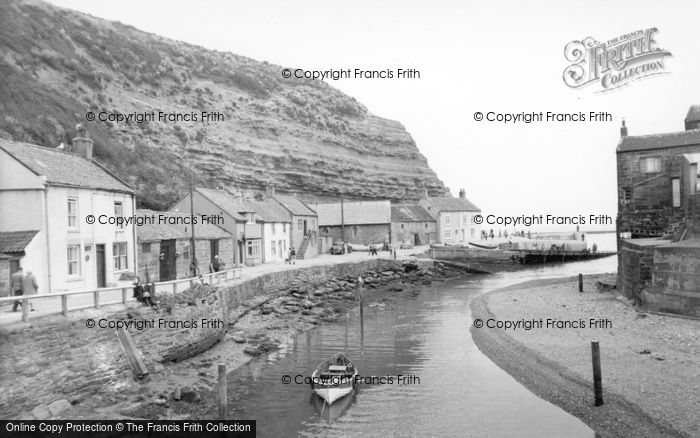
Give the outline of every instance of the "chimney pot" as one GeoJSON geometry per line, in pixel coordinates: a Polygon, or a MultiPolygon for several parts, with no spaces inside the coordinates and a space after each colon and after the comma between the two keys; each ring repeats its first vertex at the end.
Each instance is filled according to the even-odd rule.
{"type": "Polygon", "coordinates": [[[621,137],[625,137],[628,136],[628,129],[626,126],[625,120],[623,118],[622,123],[622,125],[620,129],[620,131],[621,137]]]}
{"type": "Polygon", "coordinates": [[[93,155],[93,142],[91,138],[85,137],[77,137],[72,140],[72,144],[71,151],[77,153],[87,159],[92,159],[93,155]]]}

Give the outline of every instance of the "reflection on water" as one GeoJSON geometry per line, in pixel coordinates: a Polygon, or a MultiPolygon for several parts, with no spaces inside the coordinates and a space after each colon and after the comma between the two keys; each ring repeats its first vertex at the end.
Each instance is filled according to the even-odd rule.
{"type": "Polygon", "coordinates": [[[362,320],[359,311],[350,312],[345,319],[326,324],[296,337],[293,343],[268,356],[254,360],[229,375],[230,405],[236,418],[257,420],[258,436],[412,436],[416,435],[443,436],[545,436],[594,437],[593,431],[574,417],[531,393],[493,363],[477,349],[470,335],[471,318],[469,304],[472,297],[496,288],[531,279],[615,271],[616,256],[604,259],[557,265],[536,266],[524,271],[487,276],[471,276],[434,286],[423,287],[418,294],[381,309],[365,307],[362,320]],[[361,384],[353,394],[329,407],[312,395],[308,384],[282,384],[282,376],[309,376],[319,363],[337,352],[346,352],[355,363],[361,377],[411,375],[420,379],[420,384],[361,384]]]}

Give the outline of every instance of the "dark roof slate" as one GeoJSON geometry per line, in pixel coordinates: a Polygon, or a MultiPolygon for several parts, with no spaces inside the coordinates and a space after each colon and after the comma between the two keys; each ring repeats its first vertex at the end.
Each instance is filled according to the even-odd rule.
{"type": "Polygon", "coordinates": [[[428,201],[433,205],[440,211],[480,211],[480,209],[466,198],[457,198],[449,196],[445,196],[441,197],[427,197],[428,201]]]}
{"type": "Polygon", "coordinates": [[[295,196],[279,195],[275,195],[274,198],[276,200],[280,203],[289,211],[294,215],[307,216],[317,216],[316,212],[310,208],[299,199],[295,196]]]}
{"type": "Polygon", "coordinates": [[[12,254],[15,253],[22,253],[39,231],[37,230],[29,230],[25,231],[0,232],[0,253],[12,254]]]}
{"type": "Polygon", "coordinates": [[[254,209],[255,213],[263,222],[276,223],[291,223],[291,214],[282,205],[270,198],[260,201],[247,201],[246,203],[254,209]]]}
{"type": "Polygon", "coordinates": [[[0,147],[35,173],[46,177],[47,183],[52,184],[97,189],[120,192],[133,193],[131,188],[95,161],[87,159],[78,154],[32,144],[16,142],[0,138],[0,147]]]}
{"type": "Polygon", "coordinates": [[[416,205],[412,205],[408,206],[391,206],[391,219],[393,223],[400,222],[435,222],[435,220],[423,207],[416,205]]]}
{"type": "MultiPolygon", "coordinates": [[[[142,209],[136,212],[137,216],[151,215],[152,214],[156,215],[156,224],[145,224],[136,227],[137,240],[139,243],[146,242],[152,242],[173,239],[190,239],[192,230],[190,225],[163,224],[158,224],[158,215],[175,218],[181,217],[185,218],[190,216],[186,214],[164,211],[155,211],[142,209]]],[[[196,240],[205,239],[218,239],[231,238],[232,235],[216,225],[210,224],[202,224],[199,220],[195,227],[195,236],[196,240]]]]}
{"type": "Polygon", "coordinates": [[[683,131],[640,136],[626,136],[621,138],[617,149],[618,153],[622,152],[637,151],[696,145],[700,146],[700,129],[683,131]]]}

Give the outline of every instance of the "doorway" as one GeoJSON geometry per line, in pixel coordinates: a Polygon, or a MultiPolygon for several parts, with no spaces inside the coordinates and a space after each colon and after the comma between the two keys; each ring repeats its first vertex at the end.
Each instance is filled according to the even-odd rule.
{"type": "Polygon", "coordinates": [[[414,236],[414,246],[419,246],[421,245],[421,241],[419,233],[415,233],[414,236]]]}
{"type": "Polygon", "coordinates": [[[303,220],[303,235],[306,236],[307,234],[307,220],[303,220]]]}
{"type": "Polygon", "coordinates": [[[105,244],[96,244],[96,280],[97,288],[102,288],[106,287],[106,267],[105,244]]]}
{"type": "MultiPolygon", "coordinates": [[[[159,281],[168,281],[176,279],[176,240],[172,239],[170,240],[162,240],[160,243],[160,253],[159,257],[160,263],[160,272],[159,281]]],[[[190,257],[194,260],[192,253],[190,257]]]]}

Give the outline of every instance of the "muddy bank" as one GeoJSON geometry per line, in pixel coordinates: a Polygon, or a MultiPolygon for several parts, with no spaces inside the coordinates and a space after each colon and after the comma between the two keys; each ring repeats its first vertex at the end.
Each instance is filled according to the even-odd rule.
{"type": "MultiPolygon", "coordinates": [[[[329,277],[320,282],[291,281],[284,288],[257,296],[230,310],[225,318],[226,326],[223,331],[213,328],[204,331],[184,328],[173,330],[130,330],[148,366],[149,374],[140,380],[134,377],[115,339],[113,330],[85,331],[85,319],[74,321],[60,335],[72,339],[60,365],[50,366],[39,374],[33,373],[15,384],[8,378],[2,382],[8,387],[0,402],[9,409],[3,414],[11,418],[74,418],[81,419],[120,418],[162,419],[175,418],[212,418],[216,415],[215,390],[218,363],[226,363],[229,371],[262,354],[275,350],[298,334],[326,321],[337,320],[347,309],[358,306],[359,289],[357,276],[329,277]],[[207,342],[220,335],[220,341],[205,351],[198,351],[202,340],[207,342]],[[197,351],[195,357],[189,357],[190,351],[197,351]],[[32,382],[29,386],[19,387],[25,382],[32,382]]],[[[365,305],[381,307],[432,282],[464,274],[462,270],[446,267],[439,263],[398,262],[389,267],[383,265],[363,273],[365,305]]],[[[170,321],[196,320],[200,317],[217,311],[226,299],[220,288],[201,286],[185,293],[161,299],[157,309],[141,307],[102,316],[107,319],[118,320],[164,319],[170,321]]],[[[30,355],[25,354],[38,341],[53,353],[62,346],[50,346],[53,335],[51,327],[38,324],[36,328],[12,335],[8,345],[12,346],[11,354],[28,357],[20,358],[19,364],[39,360],[46,364],[49,357],[39,347],[30,355]]]]}
{"type": "Polygon", "coordinates": [[[585,321],[586,328],[540,328],[509,330],[472,326],[471,332],[476,345],[499,366],[534,393],[578,417],[602,436],[676,437],[681,436],[698,436],[700,432],[696,413],[700,407],[698,362],[700,358],[696,338],[699,326],[697,321],[640,313],[629,303],[615,295],[610,284],[614,283],[614,275],[585,277],[584,293],[578,293],[577,278],[539,280],[520,284],[486,294],[472,301],[472,317],[486,322],[490,319],[502,321],[532,320],[585,321]],[[593,338],[600,340],[605,404],[594,408],[593,399],[590,342],[593,338]],[[592,328],[591,319],[610,321],[592,328]]]}

